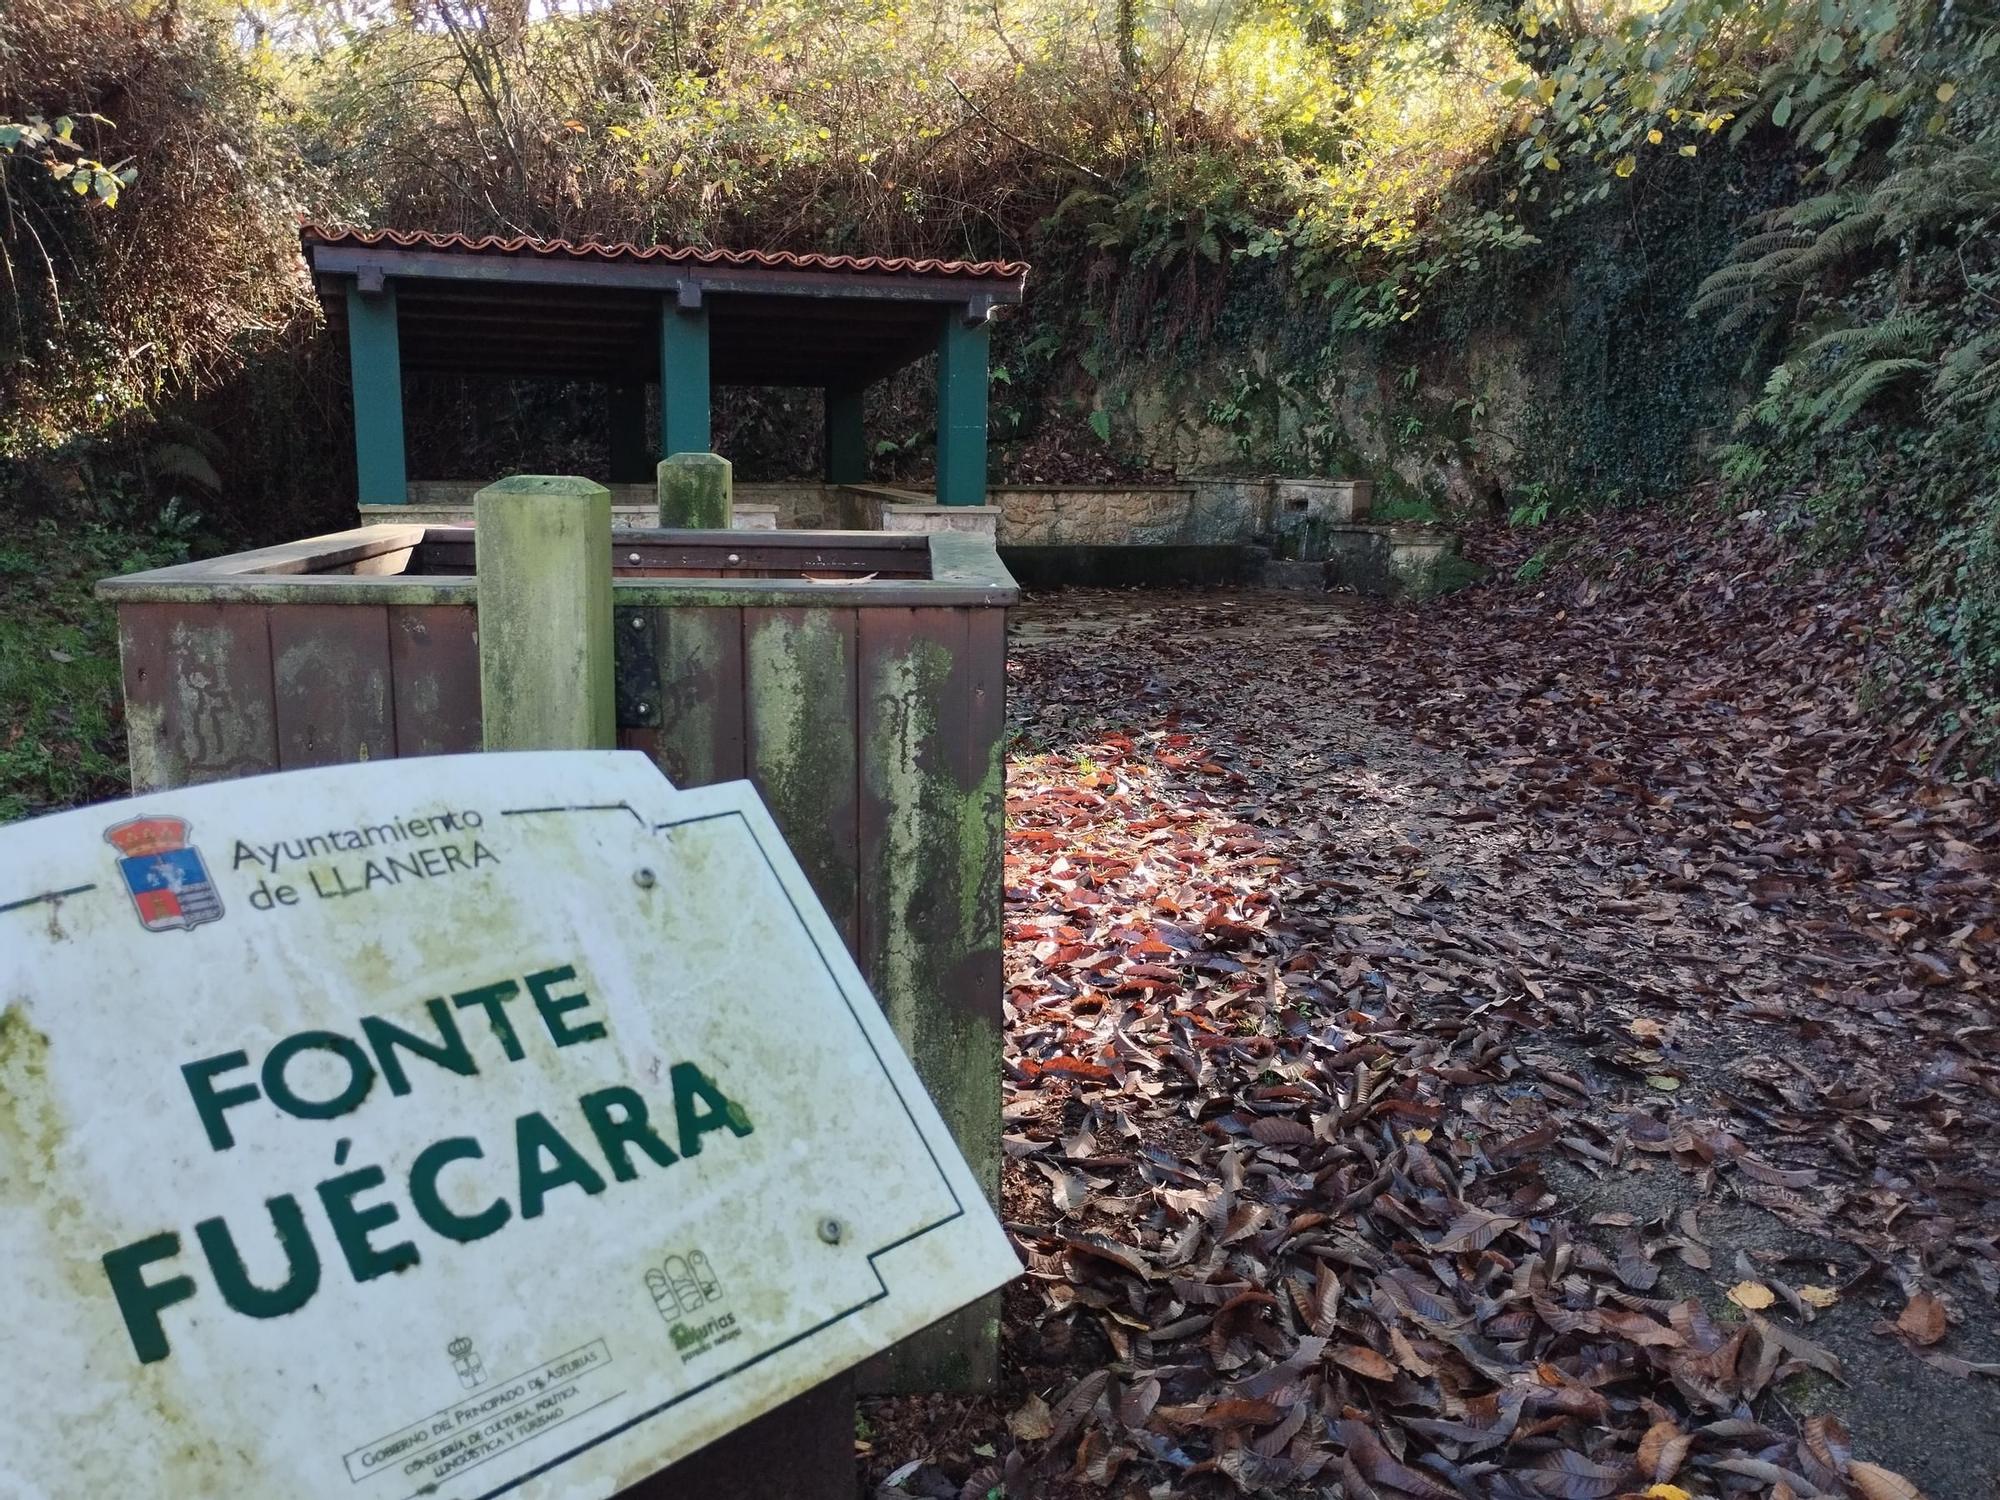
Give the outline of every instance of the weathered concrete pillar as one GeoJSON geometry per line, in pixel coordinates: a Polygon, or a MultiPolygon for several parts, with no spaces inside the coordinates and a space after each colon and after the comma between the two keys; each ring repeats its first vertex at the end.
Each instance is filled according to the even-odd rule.
{"type": "Polygon", "coordinates": [[[710,452],[678,453],[658,463],[656,471],[660,526],[669,528],[728,529],[732,522],[733,465],[718,455],[710,452]]]}
{"type": "Polygon", "coordinates": [[[612,636],[612,577],[609,490],[584,478],[530,475],[509,477],[479,491],[475,497],[475,556],[483,743],[487,750],[610,749],[616,745],[612,636]]]}

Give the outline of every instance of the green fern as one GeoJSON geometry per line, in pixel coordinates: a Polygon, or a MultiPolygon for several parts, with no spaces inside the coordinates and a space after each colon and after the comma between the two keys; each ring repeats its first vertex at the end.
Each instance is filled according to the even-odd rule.
{"type": "Polygon", "coordinates": [[[1899,382],[1933,373],[1934,366],[1932,360],[1915,357],[1891,357],[1872,360],[1823,392],[1810,409],[1810,414],[1824,431],[1836,431],[1843,427],[1874,399],[1899,382]]]}

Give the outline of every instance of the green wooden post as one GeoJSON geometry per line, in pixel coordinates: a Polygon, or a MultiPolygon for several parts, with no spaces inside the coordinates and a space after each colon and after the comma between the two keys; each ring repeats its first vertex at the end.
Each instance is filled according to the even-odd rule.
{"type": "Polygon", "coordinates": [[[866,482],[868,466],[864,420],[864,387],[837,388],[829,386],[824,391],[825,458],[824,477],[829,484],[860,484],[866,482]]]}
{"type": "Polygon", "coordinates": [[[728,529],[732,523],[733,466],[719,455],[705,452],[683,452],[661,461],[656,469],[660,527],[671,528],[728,529]]]}
{"type": "Polygon", "coordinates": [[[649,476],[652,463],[647,435],[646,386],[638,382],[620,382],[609,387],[606,407],[609,429],[609,476],[612,483],[643,484],[649,476]]]}
{"type": "Polygon", "coordinates": [[[663,301],[660,324],[661,402],[661,458],[687,452],[707,453],[711,448],[709,331],[705,310],[699,306],[685,306],[671,296],[663,301]]]}
{"type": "Polygon", "coordinates": [[[960,308],[947,311],[939,340],[936,499],[941,505],[983,505],[986,501],[988,337],[985,321],[969,322],[960,308]]]}
{"type": "Polygon", "coordinates": [[[354,412],[358,502],[364,505],[402,505],[408,502],[402,401],[401,372],[395,293],[390,287],[366,293],[351,283],[346,292],[349,349],[354,412]]]}
{"type": "Polygon", "coordinates": [[[475,561],[484,748],[489,750],[614,749],[616,740],[612,639],[612,567],[609,490],[585,478],[528,475],[505,478],[475,495],[475,561]]]}

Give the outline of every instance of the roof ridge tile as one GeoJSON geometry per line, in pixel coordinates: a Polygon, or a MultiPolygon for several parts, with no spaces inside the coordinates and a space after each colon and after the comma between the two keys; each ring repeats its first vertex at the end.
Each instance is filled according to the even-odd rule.
{"type": "Polygon", "coordinates": [[[646,246],[624,241],[547,239],[530,236],[474,235],[388,228],[372,230],[305,222],[300,227],[302,245],[387,245],[401,249],[423,249],[455,253],[511,255],[614,261],[630,260],[891,275],[908,274],[1020,280],[1028,274],[1029,264],[1018,261],[964,261],[933,258],[862,256],[816,252],[719,249],[658,244],[646,246]]]}

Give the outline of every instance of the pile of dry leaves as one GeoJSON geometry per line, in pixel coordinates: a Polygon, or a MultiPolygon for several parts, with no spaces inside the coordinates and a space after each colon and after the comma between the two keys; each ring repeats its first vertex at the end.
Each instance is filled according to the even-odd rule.
{"type": "Polygon", "coordinates": [[[875,1412],[870,1475],[881,1496],[1342,1496],[1349,1500],[1739,1496],[1985,1500],[2000,1469],[2000,1193],[1995,788],[1923,768],[1861,709],[1861,663],[1876,602],[1787,569],[1780,547],[1630,521],[1596,543],[1612,566],[1539,595],[1501,587],[1406,611],[1270,595],[1066,595],[1025,609],[1012,653],[1017,737],[1009,784],[1007,1185],[1003,1213],[1030,1269],[1008,1305],[1006,1395],[997,1405],[889,1402],[875,1412]]]}

